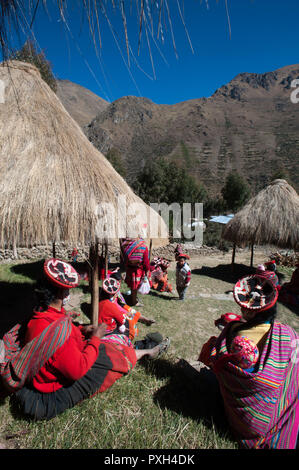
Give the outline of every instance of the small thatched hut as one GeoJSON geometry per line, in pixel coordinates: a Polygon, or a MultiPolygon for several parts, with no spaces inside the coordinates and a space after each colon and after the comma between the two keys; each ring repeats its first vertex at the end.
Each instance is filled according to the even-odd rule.
{"type": "Polygon", "coordinates": [[[158,235],[157,226],[162,227],[164,238],[154,237],[153,246],[159,246],[167,244],[165,225],[159,215],[143,203],[106,159],[88,140],[80,128],[67,112],[56,95],[41,78],[37,69],[32,65],[14,61],[9,63],[9,69],[4,63],[0,68],[0,80],[4,86],[4,99],[0,106],[0,246],[29,246],[33,244],[48,244],[54,242],[67,242],[73,246],[90,244],[94,247],[99,241],[117,239],[121,236],[127,236],[130,230],[141,233],[145,223],[150,237],[153,231],[158,235]]]}
{"type": "Polygon", "coordinates": [[[278,247],[299,250],[299,196],[293,187],[288,184],[285,180],[277,179],[261,191],[244,206],[225,227],[221,236],[226,240],[234,243],[234,246],[244,246],[250,244],[252,248],[251,266],[253,261],[253,245],[274,245],[278,247]]]}

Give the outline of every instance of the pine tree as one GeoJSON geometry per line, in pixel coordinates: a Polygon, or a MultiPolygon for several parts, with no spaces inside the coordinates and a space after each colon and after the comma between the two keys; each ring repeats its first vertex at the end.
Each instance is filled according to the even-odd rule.
{"type": "Polygon", "coordinates": [[[16,60],[33,64],[37,67],[44,81],[49,85],[52,90],[56,93],[57,89],[57,84],[56,80],[52,71],[52,67],[50,63],[46,58],[45,53],[42,51],[38,53],[34,44],[31,40],[27,40],[21,49],[13,53],[10,57],[11,60],[16,60]]]}
{"type": "Polygon", "coordinates": [[[227,177],[224,186],[221,191],[222,196],[227,208],[228,209],[234,211],[238,210],[245,204],[248,199],[250,195],[250,189],[246,181],[236,172],[231,172],[227,177]]]}

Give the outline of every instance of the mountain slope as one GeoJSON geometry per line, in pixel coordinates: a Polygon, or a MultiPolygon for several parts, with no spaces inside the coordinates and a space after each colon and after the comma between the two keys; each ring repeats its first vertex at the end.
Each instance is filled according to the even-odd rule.
{"type": "Polygon", "coordinates": [[[291,175],[293,185],[299,190],[299,104],[292,103],[290,97],[292,91],[291,84],[292,80],[299,78],[299,65],[292,65],[264,74],[242,73],[235,77],[232,81],[218,89],[210,98],[200,98],[172,105],[158,105],[147,99],[128,96],[111,103],[85,128],[86,135],[97,148],[105,154],[112,149],[120,155],[127,167],[128,179],[132,180],[144,164],[146,160],[161,156],[176,162],[184,167],[213,193],[217,193],[222,186],[226,175],[232,170],[236,170],[247,178],[251,185],[258,189],[265,185],[275,170],[283,169],[291,175]]]}
{"type": "Polygon", "coordinates": [[[77,84],[67,80],[57,80],[57,95],[66,109],[76,122],[82,127],[90,123],[92,119],[93,119],[109,105],[109,103],[89,90],[77,84]]]}

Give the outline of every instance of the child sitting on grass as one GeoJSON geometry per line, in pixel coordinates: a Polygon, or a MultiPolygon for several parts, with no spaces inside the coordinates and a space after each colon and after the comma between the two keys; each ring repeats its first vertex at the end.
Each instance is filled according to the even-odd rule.
{"type": "Polygon", "coordinates": [[[190,258],[187,254],[182,253],[177,256],[178,262],[177,260],[176,271],[176,288],[179,296],[179,300],[184,300],[185,298],[186,292],[190,284],[191,278],[191,271],[189,266],[186,261],[187,259],[191,259],[190,258]]]}

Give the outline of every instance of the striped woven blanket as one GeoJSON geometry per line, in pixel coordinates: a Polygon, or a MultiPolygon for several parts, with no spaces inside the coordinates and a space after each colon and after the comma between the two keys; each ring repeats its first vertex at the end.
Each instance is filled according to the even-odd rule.
{"type": "Polygon", "coordinates": [[[217,368],[217,361],[222,360],[227,351],[225,338],[228,326],[223,330],[211,352],[212,367],[218,379],[227,415],[232,429],[243,447],[248,448],[295,449],[299,427],[299,404],[298,400],[299,386],[299,337],[291,327],[275,322],[268,335],[261,357],[258,369],[255,373],[248,372],[229,362],[217,368]]]}
{"type": "Polygon", "coordinates": [[[19,337],[20,326],[19,324],[14,327],[3,337],[1,345],[2,347],[2,361],[0,364],[0,374],[5,385],[10,391],[15,391],[21,388],[27,380],[32,379],[48,360],[64,343],[69,338],[72,327],[72,319],[70,315],[65,315],[60,320],[53,322],[38,336],[28,343],[23,347],[21,347],[19,337]]]}
{"type": "Polygon", "coordinates": [[[146,249],[146,245],[144,239],[124,239],[121,243],[121,247],[125,264],[133,266],[139,266],[142,264],[144,255],[146,249]]]}

